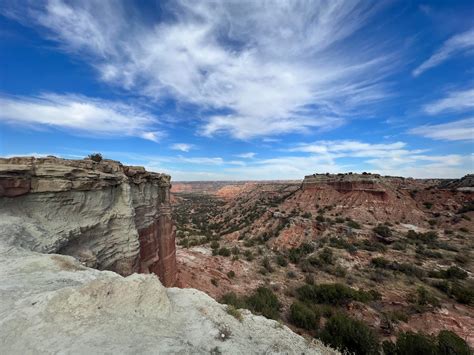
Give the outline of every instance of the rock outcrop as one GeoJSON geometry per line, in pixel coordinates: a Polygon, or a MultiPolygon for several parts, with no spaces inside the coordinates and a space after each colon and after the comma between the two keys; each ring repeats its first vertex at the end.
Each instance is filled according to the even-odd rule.
{"type": "Polygon", "coordinates": [[[405,186],[407,182],[414,180],[395,177],[383,177],[377,174],[366,173],[360,174],[346,173],[348,174],[316,174],[305,176],[300,191],[296,193],[294,197],[306,211],[315,212],[320,208],[328,207],[349,217],[362,221],[377,223],[382,220],[387,221],[394,221],[414,222],[424,218],[416,202],[410,195],[410,191],[405,186]]]}
{"type": "Polygon", "coordinates": [[[20,158],[0,159],[0,215],[3,219],[12,218],[21,218],[21,223],[12,224],[7,227],[15,238],[20,238],[15,243],[41,253],[56,253],[74,256],[87,266],[103,270],[111,270],[123,275],[129,275],[135,272],[156,273],[165,286],[175,285],[176,274],[175,241],[169,201],[170,179],[169,175],[147,172],[143,167],[125,166],[116,161],[68,160],[53,157],[41,158],[20,158]]]}
{"type": "Polygon", "coordinates": [[[279,323],[243,310],[240,321],[227,313],[226,308],[202,292],[192,289],[165,288],[162,284],[173,285],[176,276],[173,226],[169,214],[170,176],[145,172],[144,168],[124,166],[114,161],[94,162],[90,160],[72,161],[51,157],[43,159],[27,158],[0,159],[0,354],[92,354],[97,353],[146,354],[255,354],[337,354],[334,350],[327,348],[317,341],[308,341],[279,323]]]}

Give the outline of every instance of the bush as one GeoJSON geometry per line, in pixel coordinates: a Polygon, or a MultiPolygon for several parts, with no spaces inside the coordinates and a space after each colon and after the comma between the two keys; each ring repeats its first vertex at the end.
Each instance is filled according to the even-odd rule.
{"type": "Polygon", "coordinates": [[[317,221],[321,223],[325,221],[325,219],[323,215],[319,215],[316,217],[316,221],[317,221]]]}
{"type": "Polygon", "coordinates": [[[263,287],[258,287],[252,296],[247,297],[245,302],[249,309],[262,315],[268,318],[275,319],[279,318],[279,311],[281,306],[276,295],[270,289],[263,287]]]}
{"type": "Polygon", "coordinates": [[[441,355],[470,355],[471,352],[467,343],[455,333],[451,331],[445,330],[441,330],[437,337],[438,341],[438,353],[441,355]]]}
{"type": "Polygon", "coordinates": [[[231,293],[224,294],[221,298],[219,302],[224,304],[231,305],[238,309],[241,308],[247,308],[245,303],[243,299],[239,298],[234,292],[229,292],[231,293]]]}
{"type": "Polygon", "coordinates": [[[229,278],[234,278],[235,276],[235,272],[232,270],[228,272],[227,275],[229,278]]]}
{"type": "Polygon", "coordinates": [[[302,243],[299,248],[293,248],[289,250],[289,252],[288,256],[291,262],[295,264],[299,262],[301,258],[313,252],[314,250],[314,246],[310,244],[306,243],[302,243]]]}
{"type": "Polygon", "coordinates": [[[470,355],[471,352],[467,343],[453,332],[445,330],[439,332],[438,336],[436,337],[425,335],[421,333],[407,332],[400,334],[396,342],[384,341],[383,344],[383,351],[385,355],[451,355],[470,355]]]}
{"type": "Polygon", "coordinates": [[[385,238],[388,238],[392,236],[392,232],[390,228],[388,226],[379,224],[379,225],[373,228],[373,231],[377,234],[385,238]]]}
{"type": "Polygon", "coordinates": [[[321,261],[326,264],[333,264],[334,260],[333,259],[333,253],[332,249],[325,247],[319,254],[318,256],[321,261]]]}
{"type": "Polygon", "coordinates": [[[373,293],[355,289],[339,283],[333,283],[335,284],[304,285],[296,290],[298,297],[302,302],[332,304],[339,305],[348,303],[353,300],[363,302],[371,301],[375,299],[373,293]]]}
{"type": "Polygon", "coordinates": [[[326,344],[334,348],[356,354],[379,354],[379,344],[375,333],[364,323],[341,314],[336,314],[330,317],[320,335],[320,339],[326,344]]]}
{"type": "Polygon", "coordinates": [[[283,255],[277,255],[276,258],[276,262],[279,266],[284,267],[285,267],[289,264],[288,263],[286,259],[283,255]]]}
{"type": "Polygon", "coordinates": [[[216,241],[212,241],[210,245],[212,249],[218,249],[220,246],[218,242],[216,241]]]}
{"type": "Polygon", "coordinates": [[[270,273],[274,272],[274,270],[272,266],[271,265],[270,259],[268,257],[264,257],[262,261],[262,265],[265,269],[267,271],[270,273]]]}
{"type": "Polygon", "coordinates": [[[297,301],[291,305],[289,319],[291,323],[298,327],[308,330],[316,330],[319,325],[319,318],[320,318],[319,314],[309,307],[302,303],[297,301]]]}
{"type": "Polygon", "coordinates": [[[446,270],[433,271],[429,272],[429,276],[434,278],[451,279],[466,279],[468,275],[468,273],[462,269],[456,266],[452,266],[446,270]]]}
{"type": "Polygon", "coordinates": [[[231,251],[227,248],[223,247],[219,249],[218,254],[222,256],[227,257],[231,255],[231,251]]]}
{"type": "Polygon", "coordinates": [[[361,228],[360,224],[355,221],[351,220],[348,220],[347,223],[346,223],[348,227],[355,229],[359,229],[361,228]]]}
{"type": "Polygon", "coordinates": [[[422,204],[426,207],[424,208],[431,209],[433,205],[433,203],[429,202],[425,202],[422,204]]]}
{"type": "Polygon", "coordinates": [[[235,318],[241,322],[243,318],[241,312],[236,308],[232,305],[228,305],[226,309],[226,312],[231,315],[235,318]]]}
{"type": "Polygon", "coordinates": [[[88,154],[88,159],[92,160],[96,162],[101,162],[103,159],[102,155],[99,153],[88,154]]]}
{"type": "Polygon", "coordinates": [[[396,344],[396,354],[417,355],[432,355],[430,354],[437,355],[437,347],[434,339],[431,337],[423,334],[410,332],[406,332],[399,335],[396,344]]]}

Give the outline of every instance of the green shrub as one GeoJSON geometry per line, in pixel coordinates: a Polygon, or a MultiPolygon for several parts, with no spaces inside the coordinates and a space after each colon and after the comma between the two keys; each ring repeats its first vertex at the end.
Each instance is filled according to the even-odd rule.
{"type": "Polygon", "coordinates": [[[241,322],[243,319],[242,315],[240,311],[232,305],[228,305],[226,309],[226,312],[231,315],[235,318],[241,322]]]}
{"type": "Polygon", "coordinates": [[[286,259],[283,255],[277,255],[276,258],[276,262],[279,266],[284,267],[285,267],[289,264],[288,263],[286,259]]]}
{"type": "Polygon", "coordinates": [[[274,319],[278,319],[279,315],[279,311],[281,306],[279,301],[276,295],[270,289],[263,287],[258,287],[254,294],[246,298],[245,302],[249,309],[262,315],[268,318],[274,319]]]}
{"type": "Polygon", "coordinates": [[[390,228],[386,225],[379,224],[379,225],[373,228],[373,231],[377,234],[385,238],[388,238],[392,236],[392,232],[390,228]]]}
{"type": "Polygon", "coordinates": [[[211,282],[215,287],[218,287],[218,283],[217,279],[213,278],[212,277],[211,282]]]}
{"type": "Polygon", "coordinates": [[[224,304],[231,305],[238,309],[241,308],[247,308],[245,303],[243,299],[237,296],[234,292],[229,292],[231,293],[224,294],[221,298],[219,302],[224,304]]]}
{"type": "Polygon", "coordinates": [[[390,261],[382,257],[376,257],[371,259],[371,264],[379,268],[389,268],[390,264],[391,264],[390,261]]]}
{"type": "Polygon", "coordinates": [[[361,228],[360,224],[355,221],[351,220],[348,220],[347,223],[346,223],[348,227],[355,229],[359,229],[361,228]]]}
{"type": "Polygon", "coordinates": [[[309,307],[298,301],[296,301],[291,305],[290,310],[289,319],[291,323],[298,327],[308,330],[314,330],[318,328],[319,322],[319,318],[320,318],[319,314],[309,307]]]}
{"type": "Polygon", "coordinates": [[[331,284],[309,285],[302,286],[296,290],[298,297],[298,299],[304,302],[315,303],[333,304],[338,305],[349,303],[351,301],[355,301],[366,302],[374,300],[374,294],[361,290],[356,290],[343,284],[337,283],[331,284]]]}
{"type": "Polygon", "coordinates": [[[425,202],[422,204],[426,207],[424,208],[431,209],[433,205],[433,203],[431,202],[425,202]]]}
{"type": "Polygon", "coordinates": [[[223,247],[219,249],[218,253],[219,255],[227,257],[231,255],[231,251],[227,248],[223,247]]]}
{"type": "Polygon", "coordinates": [[[303,257],[313,252],[314,250],[314,246],[308,243],[303,243],[297,248],[293,248],[289,250],[289,252],[288,256],[290,261],[295,264],[299,262],[303,257]]]}
{"type": "Polygon", "coordinates": [[[333,264],[334,260],[333,256],[333,252],[331,248],[325,247],[319,254],[318,256],[321,261],[326,264],[333,264]]]}
{"type": "Polygon", "coordinates": [[[468,273],[462,269],[456,266],[452,266],[446,270],[432,271],[429,272],[429,276],[434,278],[453,279],[466,279],[468,275],[468,273]]]}
{"type": "Polygon", "coordinates": [[[219,249],[220,246],[218,242],[214,240],[214,241],[211,242],[210,247],[213,249],[219,249]]]}
{"type": "Polygon", "coordinates": [[[399,335],[396,344],[396,354],[417,355],[437,355],[437,348],[434,338],[423,334],[410,332],[406,332],[399,335]]]}
{"type": "Polygon", "coordinates": [[[317,215],[316,220],[317,221],[321,223],[325,221],[325,219],[323,215],[317,215]]]}
{"type": "Polygon", "coordinates": [[[379,354],[379,344],[375,333],[364,323],[341,314],[336,314],[330,317],[320,335],[320,339],[326,344],[334,348],[356,354],[368,354],[379,354]]]}
{"type": "Polygon", "coordinates": [[[437,337],[438,343],[438,353],[441,355],[468,355],[472,354],[472,353],[467,343],[455,333],[451,331],[445,330],[441,330],[437,337]]]}
{"type": "Polygon", "coordinates": [[[395,343],[388,341],[383,341],[383,351],[384,355],[451,355],[468,355],[472,354],[467,343],[452,331],[443,330],[439,332],[438,336],[436,337],[431,336],[420,333],[409,332],[401,333],[395,343]]]}
{"type": "Polygon", "coordinates": [[[102,155],[99,153],[88,154],[88,159],[93,160],[95,162],[101,162],[103,159],[102,155]]]}
{"type": "Polygon", "coordinates": [[[232,270],[228,272],[227,275],[229,278],[234,278],[235,276],[235,272],[232,270]]]}

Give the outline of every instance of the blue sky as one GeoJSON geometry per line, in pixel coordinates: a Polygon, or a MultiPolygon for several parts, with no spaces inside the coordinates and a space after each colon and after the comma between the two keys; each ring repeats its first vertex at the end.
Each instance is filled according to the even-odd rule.
{"type": "Polygon", "coordinates": [[[0,1],[0,155],[52,155],[79,159],[92,152],[101,152],[105,157],[171,174],[174,180],[297,179],[315,172],[373,171],[383,174],[417,177],[459,177],[474,171],[474,3],[470,1],[231,1],[61,1],[0,1]]]}

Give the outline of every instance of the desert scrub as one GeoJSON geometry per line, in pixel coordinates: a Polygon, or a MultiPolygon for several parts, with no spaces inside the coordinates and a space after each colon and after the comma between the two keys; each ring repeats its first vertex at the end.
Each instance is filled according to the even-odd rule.
{"type": "Polygon", "coordinates": [[[253,313],[260,314],[268,318],[275,319],[279,319],[279,312],[281,305],[276,295],[269,289],[264,287],[260,287],[253,291],[252,295],[245,297],[239,297],[233,292],[225,294],[220,300],[220,303],[231,305],[237,308],[245,308],[251,310],[253,313]]]}
{"type": "Polygon", "coordinates": [[[376,292],[367,292],[363,290],[357,290],[340,283],[335,283],[333,284],[305,285],[298,288],[296,292],[300,301],[310,303],[320,303],[338,305],[346,304],[352,301],[368,302],[379,298],[376,292]]]}
{"type": "Polygon", "coordinates": [[[232,305],[227,305],[226,312],[231,315],[235,318],[241,322],[242,322],[243,318],[241,313],[239,309],[232,305]]]}
{"type": "Polygon", "coordinates": [[[278,265],[282,267],[286,267],[288,264],[287,260],[286,259],[283,255],[280,254],[276,256],[275,260],[278,265]]]}
{"type": "Polygon", "coordinates": [[[379,224],[379,225],[373,228],[373,231],[377,234],[385,238],[388,238],[392,236],[392,232],[390,228],[386,225],[379,224]]]}
{"type": "Polygon", "coordinates": [[[320,316],[318,312],[313,309],[315,308],[310,307],[299,301],[295,301],[290,308],[289,319],[291,323],[300,328],[308,330],[314,330],[318,329],[319,325],[320,316]]]}
{"type": "Polygon", "coordinates": [[[374,354],[379,354],[379,343],[375,334],[364,322],[353,319],[341,313],[337,313],[329,318],[319,336],[320,339],[326,344],[332,347],[349,353],[369,355],[374,354]]]}

